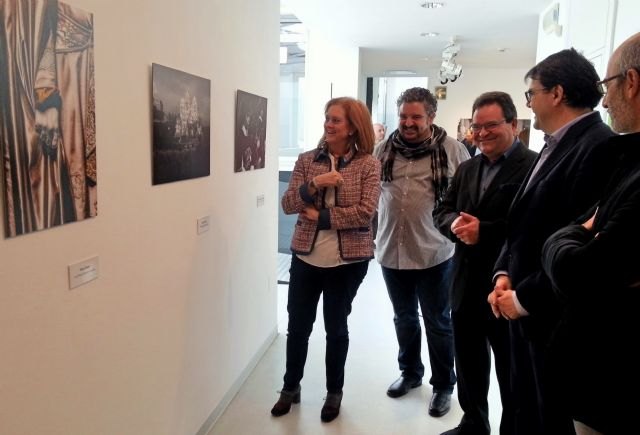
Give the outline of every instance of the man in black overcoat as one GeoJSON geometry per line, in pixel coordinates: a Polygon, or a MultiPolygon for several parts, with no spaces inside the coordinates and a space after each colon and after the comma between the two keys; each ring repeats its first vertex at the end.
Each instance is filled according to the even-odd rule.
{"type": "Polygon", "coordinates": [[[566,398],[568,391],[566,379],[561,374],[566,348],[552,345],[563,343],[562,337],[554,337],[565,307],[563,301],[555,298],[551,283],[541,266],[541,250],[546,239],[558,229],[574,221],[588,210],[599,198],[614,169],[614,151],[605,143],[615,134],[602,121],[599,112],[593,110],[602,97],[597,84],[599,78],[592,63],[574,49],[567,49],[551,55],[536,65],[525,76],[530,87],[525,93],[527,104],[536,115],[533,127],[545,133],[545,146],[516,196],[509,212],[505,245],[495,266],[494,289],[488,299],[495,314],[510,320],[512,362],[511,367],[513,395],[516,408],[516,434],[547,434],[562,435],[575,433],[566,398]]]}

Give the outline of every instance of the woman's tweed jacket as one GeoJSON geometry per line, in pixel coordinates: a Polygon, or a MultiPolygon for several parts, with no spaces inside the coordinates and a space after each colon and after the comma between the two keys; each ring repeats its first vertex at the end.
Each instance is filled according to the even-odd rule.
{"type": "Polygon", "coordinates": [[[374,245],[371,222],[377,208],[380,191],[380,162],[371,155],[354,152],[353,146],[350,152],[336,161],[337,168],[345,182],[336,188],[335,206],[327,209],[324,203],[325,189],[320,188],[314,196],[310,196],[307,189],[308,183],[316,176],[330,171],[330,160],[326,149],[320,148],[300,154],[297,160],[286,191],[282,198],[282,209],[287,214],[300,213],[306,206],[313,205],[321,212],[317,223],[300,215],[297,220],[291,244],[291,251],[296,254],[309,254],[313,249],[318,230],[337,229],[341,259],[348,261],[364,260],[373,258],[374,245]]]}

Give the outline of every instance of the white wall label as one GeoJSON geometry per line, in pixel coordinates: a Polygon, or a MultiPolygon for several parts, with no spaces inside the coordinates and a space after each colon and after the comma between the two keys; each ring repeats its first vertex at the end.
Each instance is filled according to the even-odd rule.
{"type": "Polygon", "coordinates": [[[94,257],[68,266],[69,280],[69,288],[72,289],[96,279],[99,274],[99,262],[98,255],[94,257]]]}
{"type": "Polygon", "coordinates": [[[197,220],[197,234],[201,234],[209,230],[210,224],[210,216],[205,216],[198,219],[197,220]]]}

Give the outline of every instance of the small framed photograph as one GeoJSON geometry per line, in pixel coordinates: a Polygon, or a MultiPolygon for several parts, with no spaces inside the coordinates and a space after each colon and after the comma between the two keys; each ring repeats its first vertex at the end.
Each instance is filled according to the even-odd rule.
{"type": "Polygon", "coordinates": [[[437,100],[446,100],[447,92],[447,87],[445,86],[435,86],[435,91],[434,93],[437,100]]]}
{"type": "Polygon", "coordinates": [[[241,90],[237,90],[236,107],[236,121],[235,154],[234,172],[241,172],[265,168],[265,153],[267,102],[267,98],[249,93],[241,90]]]}
{"type": "Polygon", "coordinates": [[[152,67],[153,99],[153,185],[210,176],[210,107],[211,89],[210,80],[154,63],[152,67]]]}

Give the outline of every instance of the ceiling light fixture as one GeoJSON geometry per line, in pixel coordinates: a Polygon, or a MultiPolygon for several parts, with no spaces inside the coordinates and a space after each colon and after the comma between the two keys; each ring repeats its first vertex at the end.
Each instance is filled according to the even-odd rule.
{"type": "Polygon", "coordinates": [[[421,7],[428,9],[436,9],[441,8],[445,5],[444,4],[443,2],[423,2],[425,3],[421,3],[421,7]]]}
{"type": "Polygon", "coordinates": [[[460,50],[460,45],[455,42],[455,38],[452,38],[449,44],[444,49],[442,53],[442,61],[439,74],[441,84],[445,84],[449,81],[454,82],[462,75],[462,66],[456,63],[455,59],[460,50]]]}
{"type": "Polygon", "coordinates": [[[410,70],[386,70],[385,73],[387,75],[400,76],[417,75],[416,71],[410,70]]]}
{"type": "Polygon", "coordinates": [[[435,32],[422,32],[420,35],[420,36],[425,37],[435,37],[439,35],[439,33],[435,32]]]}

